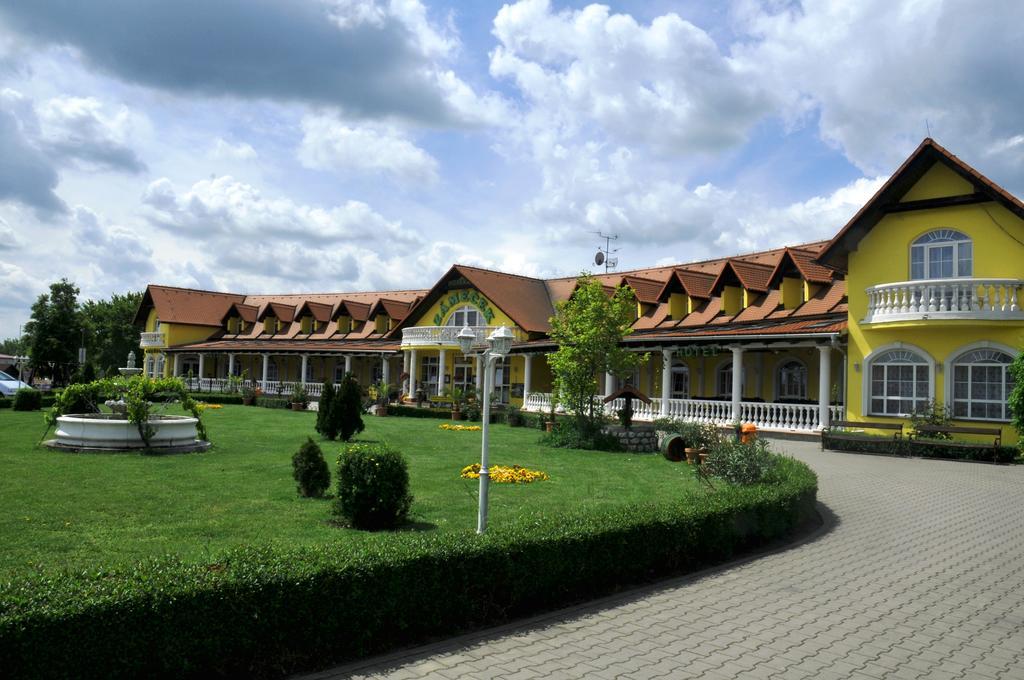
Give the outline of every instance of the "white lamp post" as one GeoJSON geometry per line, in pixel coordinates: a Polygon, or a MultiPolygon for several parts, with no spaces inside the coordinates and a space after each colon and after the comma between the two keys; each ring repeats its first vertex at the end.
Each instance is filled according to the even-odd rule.
{"type": "Polygon", "coordinates": [[[462,353],[467,356],[479,355],[483,358],[482,365],[484,371],[483,380],[482,435],[478,519],[477,533],[484,533],[486,529],[488,504],[489,470],[488,464],[489,446],[490,395],[493,388],[491,378],[491,367],[494,362],[508,354],[515,337],[509,328],[502,326],[491,333],[487,340],[487,348],[478,354],[473,352],[473,345],[477,336],[470,327],[464,326],[457,336],[462,353]]]}

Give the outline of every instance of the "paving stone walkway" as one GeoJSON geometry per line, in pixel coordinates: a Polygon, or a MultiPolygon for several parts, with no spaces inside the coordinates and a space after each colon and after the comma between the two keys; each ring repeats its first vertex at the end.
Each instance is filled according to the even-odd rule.
{"type": "Polygon", "coordinates": [[[481,679],[578,678],[698,678],[717,680],[736,678],[993,679],[1024,679],[1024,468],[819,452],[813,443],[779,442],[780,448],[812,465],[820,477],[819,497],[826,524],[808,539],[794,547],[567,610],[445,642],[320,673],[309,678],[481,679]]]}

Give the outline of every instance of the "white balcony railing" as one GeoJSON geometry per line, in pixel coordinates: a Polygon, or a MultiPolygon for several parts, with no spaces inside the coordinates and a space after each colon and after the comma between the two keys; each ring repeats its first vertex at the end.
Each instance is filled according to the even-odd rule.
{"type": "MultiPolygon", "coordinates": [[[[741,402],[741,422],[752,423],[761,429],[813,432],[821,429],[818,416],[820,408],[815,404],[797,404],[741,402]]],[[[732,402],[722,400],[668,399],[668,418],[720,425],[728,425],[732,420],[732,402]]],[[[651,421],[661,417],[661,399],[652,398],[650,404],[634,401],[634,419],[638,421],[651,421]]],[[[529,393],[525,399],[523,411],[548,412],[550,408],[550,395],[543,393],[529,393]]],[[[844,406],[829,406],[830,421],[842,420],[844,416],[844,406]]],[[[612,415],[625,405],[621,398],[606,404],[606,412],[612,415]]],[[[559,405],[555,412],[564,412],[559,405]]]]}
{"type": "Polygon", "coordinates": [[[140,338],[140,348],[162,348],[166,346],[166,337],[164,333],[159,331],[157,332],[142,332],[140,338]]]}
{"type": "MultiPolygon", "coordinates": [[[[229,380],[225,378],[198,378],[194,377],[190,379],[186,376],[179,376],[190,390],[200,392],[224,392],[234,389],[229,380]]],[[[296,383],[295,381],[276,381],[244,380],[242,385],[259,387],[265,396],[274,396],[289,397],[296,383]]],[[[307,393],[310,397],[318,397],[322,394],[323,383],[317,382],[306,382],[305,386],[307,393]]]]}
{"type": "MultiPolygon", "coordinates": [[[[458,347],[459,343],[457,337],[462,328],[457,326],[422,326],[402,329],[402,346],[407,347],[439,345],[458,347]]],[[[472,326],[471,329],[476,337],[473,345],[484,345],[488,336],[499,327],[495,326],[472,326]]],[[[518,341],[523,339],[518,329],[512,329],[518,341]]]]}
{"type": "Polygon", "coordinates": [[[868,310],[863,322],[870,323],[931,319],[993,319],[1019,320],[1024,319],[1024,310],[1020,309],[1019,290],[1024,284],[1022,279],[950,278],[908,281],[878,285],[867,288],[868,310]]]}

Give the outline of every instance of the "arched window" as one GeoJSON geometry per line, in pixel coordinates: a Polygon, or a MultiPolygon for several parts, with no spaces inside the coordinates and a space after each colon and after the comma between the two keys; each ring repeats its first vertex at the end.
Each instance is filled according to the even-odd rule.
{"type": "Polygon", "coordinates": [[[954,417],[989,420],[1010,421],[1010,416],[1007,401],[1014,382],[1008,369],[1013,360],[1012,356],[1000,350],[984,348],[968,351],[955,359],[953,363],[953,384],[952,401],[954,417]]]}
{"type": "Polygon", "coordinates": [[[472,327],[486,325],[483,316],[475,307],[468,305],[464,305],[453,312],[447,321],[447,325],[458,327],[468,326],[472,327]]]}
{"type": "Polygon", "coordinates": [[[807,399],[807,367],[797,360],[788,360],[779,365],[777,379],[778,395],[779,399],[807,399]]]}
{"type": "Polygon", "coordinates": [[[688,366],[684,364],[678,364],[671,367],[671,391],[670,398],[677,399],[685,399],[689,398],[690,392],[690,376],[688,366]]]}
{"type": "Polygon", "coordinates": [[[949,229],[939,229],[927,233],[915,240],[911,246],[910,280],[966,277],[972,276],[973,249],[971,240],[963,233],[949,229]]]}
{"type": "Polygon", "coordinates": [[[926,406],[931,396],[931,366],[926,358],[913,350],[901,348],[885,351],[871,360],[869,368],[870,386],[869,413],[879,415],[908,415],[926,406]]]}

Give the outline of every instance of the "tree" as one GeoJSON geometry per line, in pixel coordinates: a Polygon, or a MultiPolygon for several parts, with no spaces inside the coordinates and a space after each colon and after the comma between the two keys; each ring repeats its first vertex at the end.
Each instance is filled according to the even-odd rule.
{"type": "Polygon", "coordinates": [[[135,315],[142,298],[142,292],[129,292],[123,295],[113,294],[109,300],[86,301],[81,308],[86,333],[89,362],[102,373],[108,374],[126,365],[127,356],[130,351],[139,352],[140,328],[133,323],[135,315]]]}
{"type": "Polygon", "coordinates": [[[364,431],[364,424],[361,417],[362,409],[362,394],[358,382],[351,373],[346,373],[335,397],[335,405],[332,410],[332,417],[337,421],[339,433],[342,440],[348,442],[354,435],[364,431]]]}
{"type": "Polygon", "coordinates": [[[26,325],[26,334],[29,339],[29,354],[33,371],[51,378],[56,385],[64,385],[78,363],[78,349],[83,340],[83,326],[77,300],[79,289],[65,278],[50,285],[50,293],[41,295],[32,306],[31,319],[26,325]]]}
{"type": "Polygon", "coordinates": [[[1014,382],[1014,386],[1009,396],[1008,401],[1012,422],[1015,428],[1020,435],[1021,439],[1019,445],[1024,448],[1024,352],[1022,352],[1013,362],[1010,366],[1009,370],[1014,382]]]}
{"type": "Polygon", "coordinates": [[[581,275],[577,280],[577,288],[571,298],[556,305],[556,314],[551,320],[551,337],[558,345],[558,350],[547,358],[554,375],[554,387],[558,400],[574,415],[581,431],[597,427],[600,414],[596,407],[594,397],[598,390],[598,377],[609,372],[619,377],[627,377],[646,361],[648,356],[627,352],[619,343],[632,332],[631,324],[635,318],[636,300],[632,290],[625,286],[618,287],[611,295],[607,294],[599,281],[588,275],[581,275]]]}
{"type": "Polygon", "coordinates": [[[23,336],[18,338],[7,338],[0,341],[0,354],[14,356],[22,356],[28,349],[27,337],[23,336]]]}
{"type": "Polygon", "coordinates": [[[317,416],[315,428],[317,432],[328,439],[333,440],[337,437],[337,430],[332,428],[331,424],[332,418],[331,412],[335,405],[335,389],[333,383],[329,382],[324,383],[318,404],[317,416]]]}

